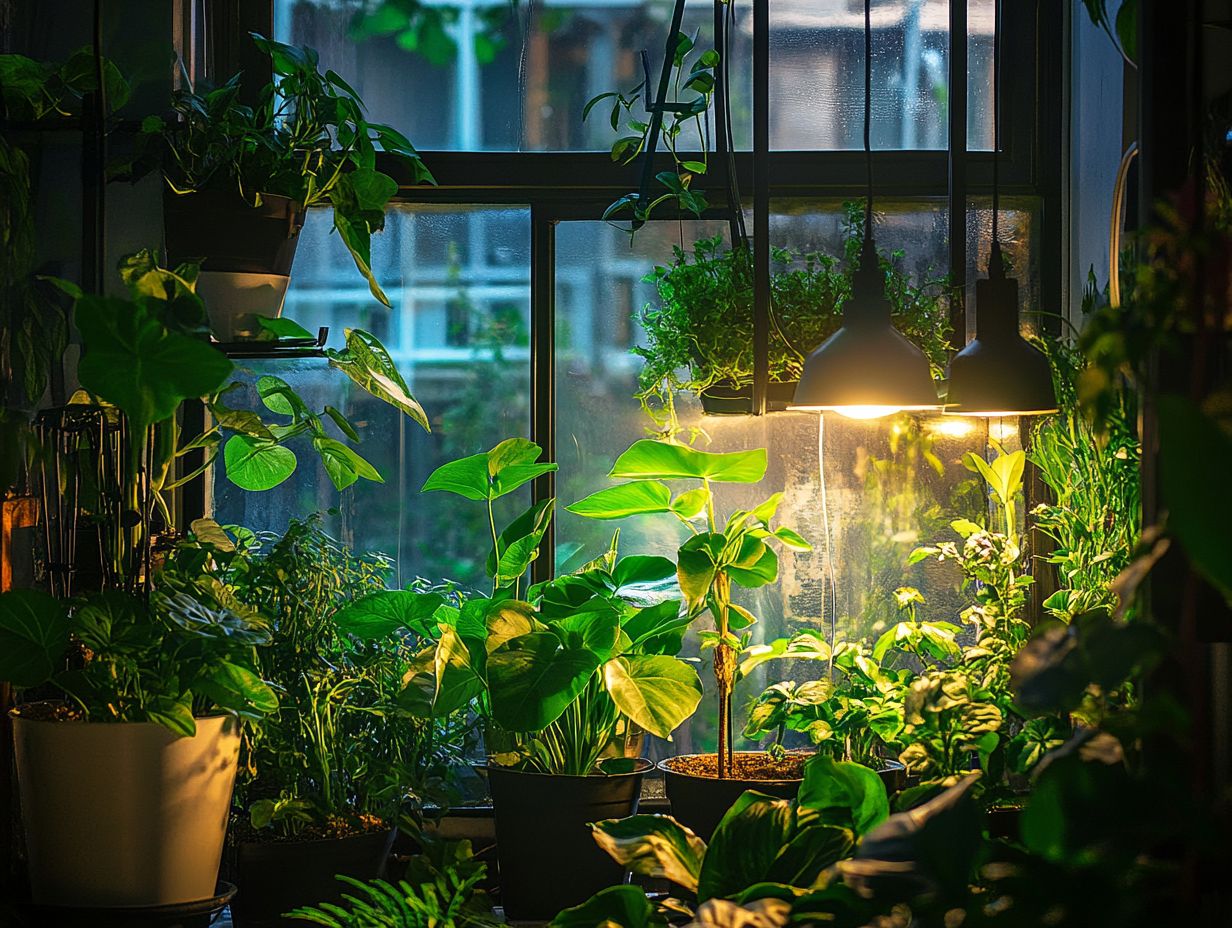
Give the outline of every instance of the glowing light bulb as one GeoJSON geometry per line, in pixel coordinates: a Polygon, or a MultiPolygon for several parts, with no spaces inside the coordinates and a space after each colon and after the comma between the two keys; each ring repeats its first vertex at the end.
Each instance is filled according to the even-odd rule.
{"type": "Polygon", "coordinates": [[[860,406],[846,406],[834,407],[833,411],[847,418],[859,420],[867,420],[880,418],[900,412],[902,407],[871,405],[862,405],[860,406]]]}
{"type": "Polygon", "coordinates": [[[975,428],[974,423],[968,419],[949,417],[942,417],[929,422],[928,429],[935,434],[955,438],[965,437],[973,432],[975,428]]]}

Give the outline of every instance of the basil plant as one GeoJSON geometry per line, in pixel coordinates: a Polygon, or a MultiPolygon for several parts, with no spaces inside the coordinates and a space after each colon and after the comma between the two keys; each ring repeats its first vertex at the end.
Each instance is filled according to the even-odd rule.
{"type": "Polygon", "coordinates": [[[722,523],[715,510],[714,483],[758,483],[765,475],[767,460],[765,449],[723,453],[702,452],[680,444],[641,439],[619,456],[608,476],[629,481],[597,492],[567,507],[569,512],[586,517],[609,520],[639,515],[670,514],[690,530],[690,537],[678,548],[676,573],[687,616],[694,621],[708,613],[715,627],[700,634],[703,646],[712,649],[718,704],[718,776],[731,776],[732,733],[731,706],[739,655],[749,644],[748,628],[758,620],[752,613],[732,600],[732,585],[750,589],[773,583],[778,577],[778,557],[771,543],[776,541],[797,550],[811,550],[809,543],[791,528],[771,526],[783,494],[777,493],[752,509],[735,511],[722,523]],[[697,485],[676,493],[667,481],[682,481],[697,485]]]}
{"type": "Polygon", "coordinates": [[[583,775],[597,771],[605,755],[622,753],[632,725],[666,739],[695,709],[703,692],[696,670],[676,656],[691,618],[674,586],[675,565],[665,558],[618,557],[614,547],[605,556],[566,577],[529,587],[521,598],[523,576],[534,559],[553,512],[552,499],[533,505],[502,530],[497,528],[493,503],[557,466],[540,462],[541,448],[526,439],[509,439],[487,452],[445,464],[428,477],[423,490],[448,492],[486,505],[493,539],[486,563],[493,582],[491,594],[448,598],[439,592],[388,591],[365,596],[337,614],[341,629],[368,638],[409,631],[431,642],[415,657],[401,700],[410,711],[436,719],[471,706],[488,725],[489,751],[498,740],[505,749],[493,753],[492,762],[541,773],[583,775]]]}

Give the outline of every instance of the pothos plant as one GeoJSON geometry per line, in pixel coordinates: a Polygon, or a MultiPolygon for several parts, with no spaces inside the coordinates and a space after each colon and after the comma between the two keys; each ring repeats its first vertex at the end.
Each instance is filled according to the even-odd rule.
{"type": "Polygon", "coordinates": [[[704,194],[693,186],[694,179],[707,173],[709,163],[707,115],[713,99],[721,54],[714,49],[698,50],[695,37],[678,32],[666,52],[670,59],[665,65],[674,102],[666,102],[666,112],[655,115],[657,85],[652,85],[648,65],[642,81],[628,91],[616,90],[599,94],[586,103],[582,116],[584,122],[600,104],[611,102],[607,120],[617,137],[610,147],[611,160],[627,166],[641,156],[648,156],[647,148],[653,135],[664,140],[674,168],[655,174],[656,191],[642,190],[624,195],[608,206],[603,215],[604,220],[631,219],[633,232],[650,217],[656,208],[671,201],[699,218],[709,205],[704,194]],[[688,127],[694,130],[699,151],[692,157],[684,157],[678,148],[688,127]]]}
{"type": "Polygon", "coordinates": [[[528,588],[524,599],[520,597],[525,572],[534,559],[552,515],[552,499],[533,506],[498,531],[493,502],[557,467],[540,461],[541,448],[526,439],[509,439],[487,452],[442,465],[428,478],[423,490],[449,492],[487,506],[492,540],[487,562],[493,583],[490,595],[463,596],[458,602],[445,602],[436,594],[392,590],[360,599],[339,618],[344,628],[365,638],[411,631],[432,642],[418,654],[406,681],[402,703],[411,710],[433,719],[470,706],[489,724],[489,741],[504,739],[492,762],[544,773],[582,775],[593,773],[631,723],[665,738],[695,709],[702,692],[695,669],[677,658],[683,630],[690,620],[664,582],[674,576],[674,565],[664,558],[618,558],[615,550],[572,575],[528,588]]]}
{"type": "Polygon", "coordinates": [[[676,573],[687,616],[695,620],[709,614],[714,627],[701,633],[702,646],[712,650],[718,712],[718,776],[725,779],[732,773],[732,695],[738,672],[738,656],[750,643],[748,628],[758,620],[748,609],[732,601],[732,586],[754,589],[776,581],[778,574],[778,557],[771,543],[777,542],[798,550],[811,550],[809,543],[791,528],[771,526],[783,494],[775,494],[753,509],[734,511],[723,524],[717,515],[713,487],[715,483],[757,483],[764,477],[767,459],[765,449],[722,453],[702,452],[684,445],[641,439],[619,456],[608,476],[629,481],[599,491],[567,507],[568,511],[580,516],[608,520],[655,514],[670,514],[688,529],[691,536],[678,548],[676,573]],[[681,480],[697,485],[676,494],[667,481],[681,480]]]}
{"type": "Polygon", "coordinates": [[[260,205],[262,195],[287,196],[305,209],[326,201],[333,207],[334,227],[376,299],[388,307],[390,303],[371,270],[371,235],[384,229],[385,208],[399,187],[394,178],[376,168],[377,147],[408,173],[413,183],[433,180],[407,136],[392,127],[366,120],[364,104],[355,90],[333,69],[321,73],[316,50],[280,43],[252,33],[256,48],[269,57],[274,77],[257,91],[253,106],[241,101],[242,82],[239,73],[219,86],[194,85],[185,72],[171,102],[178,119],[172,122],[155,115],[145,118],[137,145],[138,154],[128,169],[137,175],[157,164],[170,190],[180,195],[206,190],[230,190],[251,205],[260,205]]]}

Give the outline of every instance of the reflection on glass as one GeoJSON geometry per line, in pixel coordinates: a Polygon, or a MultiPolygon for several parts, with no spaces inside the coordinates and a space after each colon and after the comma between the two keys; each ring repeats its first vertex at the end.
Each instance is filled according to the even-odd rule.
{"type": "MultiPolygon", "coordinates": [[[[374,237],[374,267],[394,307],[389,311],[375,302],[331,227],[329,211],[310,213],[298,251],[284,313],[309,329],[330,326],[330,344],[341,346],[345,327],[362,327],[381,338],[431,421],[431,435],[383,403],[354,388],[321,360],[238,362],[246,382],[266,373],[287,379],[316,410],[332,404],[352,420],[362,439],[357,449],[385,476],[384,485],[362,481],[338,494],[310,449],[299,457],[298,471],[282,486],[262,493],[242,493],[216,473],[213,489],[214,516],[221,522],[281,531],[289,518],[332,508],[326,527],[359,549],[377,549],[396,558],[400,585],[418,576],[452,580],[482,590],[488,585],[483,562],[488,550],[486,515],[443,494],[417,494],[428,474],[445,461],[486,450],[504,438],[529,434],[529,216],[527,210],[503,208],[419,208],[390,211],[384,233],[374,237]]],[[[509,521],[529,503],[529,491],[502,498],[500,515],[509,521]]],[[[252,390],[231,399],[236,407],[260,402],[252,390]]]]}
{"type": "MultiPolygon", "coordinates": [[[[651,74],[657,74],[674,0],[443,0],[425,3],[403,0],[275,0],[275,33],[280,39],[318,48],[323,63],[349,80],[369,105],[371,119],[397,126],[421,148],[449,150],[592,150],[608,148],[614,139],[602,118],[581,123],[582,108],[591,97],[610,90],[630,90],[643,80],[642,51],[648,53],[651,74]]],[[[862,148],[863,68],[863,5],[845,0],[777,0],[771,6],[771,147],[785,151],[862,148]]],[[[947,143],[948,0],[873,0],[873,147],[881,149],[944,149],[947,143]]],[[[969,13],[969,147],[987,147],[990,137],[987,91],[992,27],[991,0],[972,0],[969,13]]],[[[732,116],[738,147],[751,146],[751,6],[740,4],[731,38],[732,116]]],[[[688,0],[683,27],[703,48],[713,45],[713,4],[707,0],[688,0]]]]}

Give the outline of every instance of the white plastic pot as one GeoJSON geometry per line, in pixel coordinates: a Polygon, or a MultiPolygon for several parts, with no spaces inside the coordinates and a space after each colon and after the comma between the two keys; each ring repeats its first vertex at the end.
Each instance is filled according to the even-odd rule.
{"type": "Polygon", "coordinates": [[[231,342],[256,338],[263,331],[257,317],[277,318],[281,315],[290,277],[282,275],[223,271],[200,271],[195,290],[205,303],[212,331],[220,342],[231,342]]]}
{"type": "Polygon", "coordinates": [[[240,747],[239,724],[231,717],[198,718],[196,736],[180,738],[152,723],[101,723],[30,720],[14,714],[13,726],[19,793],[28,854],[32,895],[34,903],[93,907],[163,905],[196,901],[214,896],[240,747]]]}

